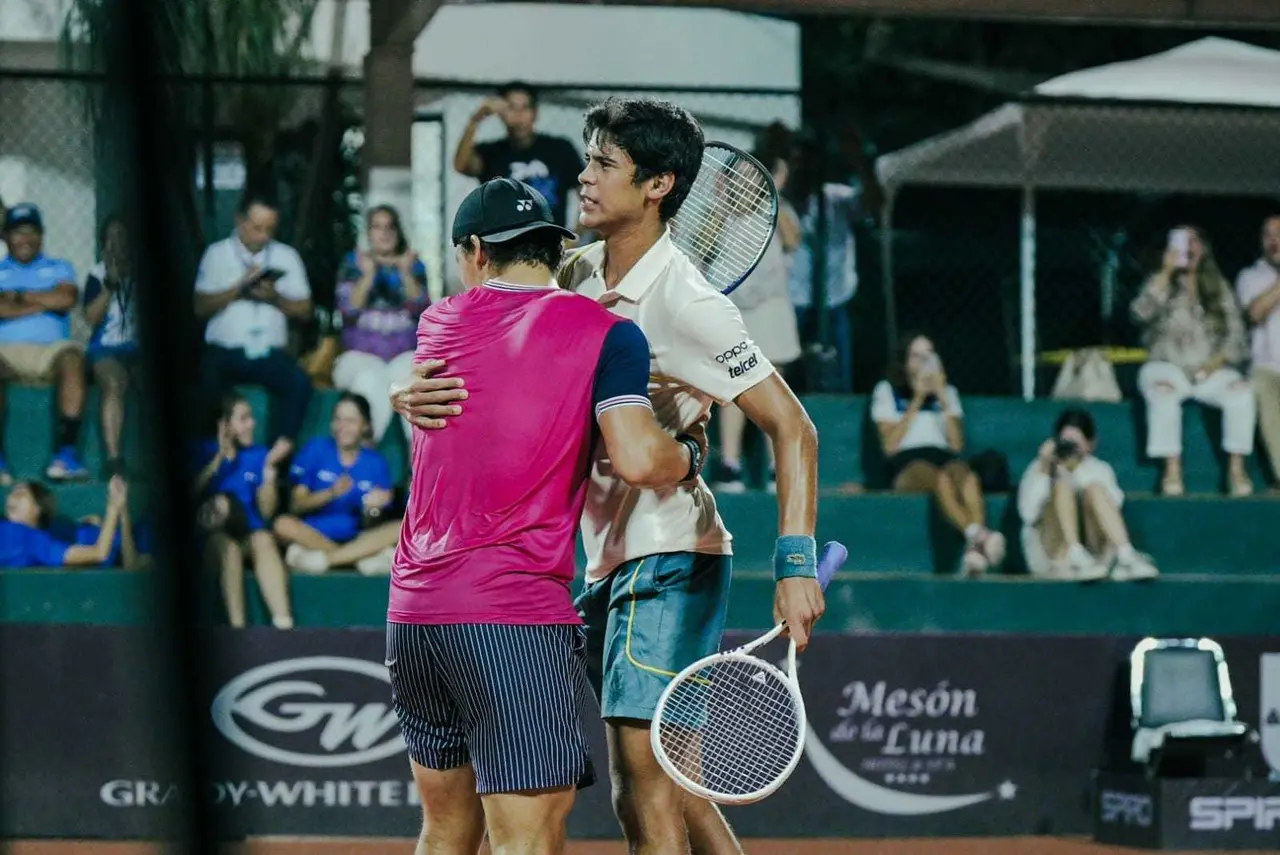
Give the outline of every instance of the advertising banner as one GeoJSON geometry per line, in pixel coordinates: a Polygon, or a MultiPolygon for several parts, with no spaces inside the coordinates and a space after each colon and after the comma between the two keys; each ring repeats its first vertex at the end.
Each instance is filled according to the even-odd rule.
{"type": "Polygon", "coordinates": [[[1280,782],[1213,778],[1191,779],[1147,779],[1140,775],[1100,775],[1096,792],[1095,837],[1098,841],[1139,848],[1185,851],[1273,850],[1280,838],[1280,782]]]}
{"type": "MultiPolygon", "coordinates": [[[[208,781],[192,794],[178,785],[177,742],[167,724],[178,711],[148,663],[157,643],[142,630],[116,627],[14,625],[0,627],[0,832],[5,837],[59,836],[120,838],[160,836],[183,801],[198,798],[213,807],[226,837],[261,835],[414,836],[421,814],[390,698],[382,633],[374,630],[218,630],[212,643],[218,654],[201,677],[207,688],[198,723],[211,759],[208,781]]],[[[891,836],[1091,833],[1095,768],[1102,764],[1116,720],[1117,674],[1135,639],[1080,637],[845,635],[818,635],[802,657],[799,673],[810,723],[804,758],[782,789],[761,804],[725,810],[743,836],[891,836]]],[[[1223,638],[1242,719],[1258,727],[1280,704],[1280,639],[1223,638]]],[[[606,779],[580,793],[570,823],[574,837],[618,837],[606,779]]],[[[598,769],[608,763],[597,709],[587,714],[598,769]]],[[[786,649],[782,642],[765,650],[768,658],[781,661],[786,649]]],[[[725,645],[744,643],[750,637],[731,633],[725,645]]]]}

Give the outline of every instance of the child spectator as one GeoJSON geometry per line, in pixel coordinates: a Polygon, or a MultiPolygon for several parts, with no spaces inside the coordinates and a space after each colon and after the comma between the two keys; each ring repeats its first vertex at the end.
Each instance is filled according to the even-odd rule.
{"type": "Polygon", "coordinates": [[[1041,445],[1037,459],[1030,464],[1019,485],[1018,509],[1023,525],[1021,539],[1028,569],[1034,576],[1088,582],[1109,577],[1119,581],[1152,578],[1159,574],[1150,557],[1134,550],[1120,510],[1125,498],[1111,465],[1093,455],[1097,445],[1096,425],[1089,411],[1072,407],[1061,412],[1056,421],[1053,435],[1041,445]]]}
{"type": "Polygon", "coordinates": [[[393,482],[386,458],[370,446],[370,405],[362,396],[345,392],[334,406],[330,425],[331,437],[316,437],[302,448],[290,469],[293,485],[291,508],[294,513],[277,518],[274,528],[276,535],[289,546],[286,552],[286,565],[304,572],[325,573],[330,567],[354,565],[363,574],[389,573],[391,556],[400,534],[400,520],[388,520],[386,515],[394,499],[393,482]]]}
{"type": "Polygon", "coordinates": [[[17,483],[7,496],[5,504],[5,519],[0,520],[0,567],[90,567],[108,564],[120,519],[127,503],[127,487],[123,479],[116,477],[109,482],[107,504],[103,520],[92,543],[70,543],[57,538],[47,530],[56,510],[54,498],[48,487],[36,482],[26,481],[17,483]]]}
{"type": "Polygon", "coordinates": [[[284,441],[278,441],[270,450],[254,442],[255,419],[248,401],[233,392],[222,399],[214,438],[201,444],[196,454],[200,468],[195,481],[196,492],[205,500],[199,520],[207,535],[205,558],[220,573],[225,604],[232,627],[243,627],[246,623],[244,584],[245,558],[249,556],[275,627],[290,630],[294,625],[287,591],[287,574],[276,543],[266,522],[276,514],[279,499],[276,482],[277,468],[291,447],[284,441]]]}

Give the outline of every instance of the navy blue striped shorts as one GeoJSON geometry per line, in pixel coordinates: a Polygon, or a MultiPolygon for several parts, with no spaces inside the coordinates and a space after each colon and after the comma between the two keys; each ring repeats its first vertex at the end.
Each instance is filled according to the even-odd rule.
{"type": "Polygon", "coordinates": [[[590,785],[596,781],[583,724],[583,706],[592,695],[587,678],[583,629],[574,625],[542,625],[528,626],[484,624],[422,625],[388,622],[386,663],[391,677],[392,701],[412,760],[428,768],[444,771],[471,763],[480,795],[590,785]]]}

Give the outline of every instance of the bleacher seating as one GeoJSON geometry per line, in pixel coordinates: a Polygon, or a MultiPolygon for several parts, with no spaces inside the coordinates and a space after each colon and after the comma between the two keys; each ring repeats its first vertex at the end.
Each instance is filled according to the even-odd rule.
{"type": "MultiPolygon", "coordinates": [[[[877,443],[866,417],[866,397],[811,396],[804,400],[821,436],[820,539],[838,539],[850,546],[850,565],[832,587],[824,627],[833,630],[1083,632],[1179,634],[1270,632],[1280,608],[1280,552],[1264,534],[1280,517],[1280,500],[1268,494],[1242,500],[1220,496],[1220,466],[1210,439],[1217,421],[1189,408],[1185,420],[1187,498],[1167,499],[1151,494],[1159,471],[1141,455],[1141,428],[1130,404],[1090,404],[1102,438],[1100,453],[1112,462],[1128,495],[1125,514],[1138,547],[1154,550],[1164,575],[1152,584],[1072,585],[1020,576],[1016,515],[1009,495],[989,496],[989,519],[1010,534],[1014,573],[973,581],[952,575],[958,544],[926,498],[875,493],[847,496],[835,488],[874,474],[877,443]]],[[[27,571],[0,572],[0,620],[120,621],[142,619],[151,609],[147,576],[109,571],[27,571]]],[[[735,535],[735,577],[729,624],[742,628],[764,628],[770,620],[770,563],[776,520],[776,500],[761,492],[717,497],[721,512],[735,535]]],[[[1050,428],[1062,402],[969,397],[964,400],[969,450],[997,449],[1008,455],[1015,482],[1050,428]]],[[[386,581],[339,573],[323,577],[298,576],[291,583],[298,625],[378,624],[385,615],[386,581]]],[[[14,388],[10,392],[6,447],[16,477],[38,477],[46,464],[53,421],[51,390],[14,388]]],[[[106,494],[103,483],[56,487],[61,508],[68,517],[101,512],[106,494]]],[[[308,412],[303,438],[326,432],[335,390],[318,390],[308,412]]],[[[87,405],[82,451],[95,474],[101,462],[94,394],[87,405]]],[[[389,429],[380,446],[398,473],[404,471],[407,454],[401,431],[389,429]]],[[[262,389],[244,389],[258,414],[259,440],[266,441],[270,406],[262,389]]],[[[126,449],[135,460],[141,446],[136,418],[126,432],[126,449]]],[[[259,622],[266,620],[254,586],[250,586],[251,609],[259,622]]],[[[143,490],[134,489],[134,507],[141,510],[143,490]]],[[[1255,459],[1255,484],[1264,484],[1255,459]]]]}

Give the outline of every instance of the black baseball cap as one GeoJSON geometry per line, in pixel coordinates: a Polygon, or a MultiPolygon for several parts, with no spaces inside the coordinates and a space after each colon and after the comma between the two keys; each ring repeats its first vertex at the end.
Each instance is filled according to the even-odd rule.
{"type": "Polygon", "coordinates": [[[452,231],[452,241],[455,246],[465,243],[469,236],[474,235],[488,243],[502,243],[538,229],[549,229],[567,238],[576,239],[575,233],[556,223],[547,200],[539,191],[525,183],[509,178],[497,178],[483,183],[472,191],[461,203],[455,215],[452,231]]]}
{"type": "Polygon", "coordinates": [[[32,226],[42,232],[44,228],[41,212],[36,205],[29,203],[20,203],[6,210],[4,217],[3,231],[7,232],[22,226],[32,226]]]}

